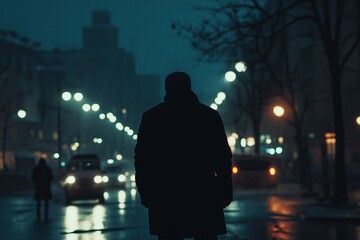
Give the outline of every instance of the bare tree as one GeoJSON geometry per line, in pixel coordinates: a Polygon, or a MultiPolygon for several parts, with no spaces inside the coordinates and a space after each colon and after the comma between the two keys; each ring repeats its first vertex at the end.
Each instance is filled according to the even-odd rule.
{"type": "Polygon", "coordinates": [[[360,0],[354,0],[350,1],[334,0],[280,0],[270,1],[248,0],[239,1],[215,0],[216,7],[197,7],[197,9],[208,11],[212,14],[212,20],[205,20],[198,29],[191,26],[184,29],[193,34],[188,37],[195,48],[201,51],[204,55],[209,57],[218,56],[226,50],[231,43],[235,48],[238,41],[237,36],[259,37],[264,38],[293,28],[297,22],[304,21],[311,27],[315,28],[324,52],[322,56],[328,65],[329,81],[331,88],[332,102],[336,139],[335,176],[334,192],[332,197],[333,203],[343,203],[348,202],[345,166],[345,144],[342,94],[343,70],[360,43],[360,0]],[[264,31],[258,36],[259,31],[252,31],[259,28],[264,31]],[[266,29],[271,29],[270,34],[266,29]],[[274,27],[268,27],[269,23],[274,27]]]}
{"type": "Polygon", "coordinates": [[[14,79],[9,70],[10,66],[9,61],[5,64],[0,64],[0,87],[1,91],[0,96],[0,123],[2,123],[1,129],[2,141],[1,151],[2,153],[2,161],[3,169],[7,171],[7,167],[5,159],[6,158],[6,154],[8,130],[10,126],[10,122],[15,110],[14,107],[14,96],[16,96],[13,91],[14,89],[14,79]]]}
{"type": "MultiPolygon", "coordinates": [[[[189,40],[191,46],[200,53],[200,61],[215,61],[224,63],[226,65],[234,65],[241,60],[246,63],[247,71],[236,75],[236,80],[233,84],[234,95],[230,100],[231,112],[235,112],[231,118],[237,122],[232,121],[235,125],[239,125],[240,121],[249,122],[255,139],[255,143],[254,150],[256,154],[260,153],[260,144],[261,126],[264,108],[268,99],[272,96],[272,92],[269,74],[263,70],[264,67],[259,62],[258,56],[253,54],[254,49],[258,42],[264,40],[259,38],[255,39],[243,39],[243,41],[239,41],[245,33],[240,29],[236,27],[238,17],[236,12],[231,9],[224,10],[220,7],[210,8],[204,8],[196,6],[195,9],[209,11],[212,16],[212,19],[202,21],[200,25],[196,26],[183,24],[173,23],[172,28],[178,31],[179,36],[189,40]],[[248,120],[243,120],[244,116],[248,120]]],[[[241,132],[246,132],[243,128],[241,132]]],[[[242,125],[247,127],[247,124],[242,125]]]]}

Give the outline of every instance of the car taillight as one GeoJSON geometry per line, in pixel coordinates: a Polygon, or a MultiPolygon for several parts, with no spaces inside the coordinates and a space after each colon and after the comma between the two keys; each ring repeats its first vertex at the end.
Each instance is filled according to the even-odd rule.
{"type": "Polygon", "coordinates": [[[238,172],[238,168],[235,166],[233,166],[232,171],[233,174],[237,174],[238,172]]]}
{"type": "Polygon", "coordinates": [[[274,167],[270,167],[269,170],[270,175],[274,176],[275,174],[276,176],[276,169],[274,167]]]}

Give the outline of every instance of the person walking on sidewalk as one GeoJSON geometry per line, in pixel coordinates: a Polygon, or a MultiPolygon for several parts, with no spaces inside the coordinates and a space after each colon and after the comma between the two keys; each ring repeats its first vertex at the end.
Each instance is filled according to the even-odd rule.
{"type": "Polygon", "coordinates": [[[231,203],[233,198],[231,163],[232,153],[228,144],[222,120],[218,112],[199,102],[198,98],[191,88],[191,78],[186,72],[175,72],[168,75],[165,80],[165,94],[164,101],[143,113],[138,133],[137,141],[134,152],[136,183],[142,205],[148,209],[148,216],[150,235],[157,235],[159,240],[177,240],[192,237],[199,240],[211,240],[218,239],[218,235],[227,233],[223,209],[231,203]]]}
{"type": "Polygon", "coordinates": [[[44,216],[45,220],[48,220],[48,209],[49,201],[52,197],[51,184],[52,179],[53,181],[53,176],[52,172],[50,168],[47,164],[45,158],[40,158],[38,164],[33,168],[31,176],[32,180],[33,181],[35,185],[35,189],[34,198],[36,201],[36,217],[39,222],[40,219],[41,205],[42,199],[44,202],[44,216]]]}

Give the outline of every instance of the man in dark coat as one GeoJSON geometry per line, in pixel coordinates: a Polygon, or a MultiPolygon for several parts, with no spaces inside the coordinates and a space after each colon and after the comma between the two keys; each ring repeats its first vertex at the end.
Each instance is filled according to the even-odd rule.
{"type": "Polygon", "coordinates": [[[35,185],[35,191],[34,198],[37,202],[36,209],[36,216],[38,221],[40,218],[40,213],[41,201],[44,200],[44,209],[45,207],[44,216],[45,220],[49,219],[48,218],[48,207],[49,201],[52,197],[51,186],[51,181],[53,180],[53,176],[52,172],[50,168],[46,163],[46,162],[45,158],[40,158],[38,163],[34,168],[32,172],[31,177],[35,185]]]}
{"type": "Polygon", "coordinates": [[[196,95],[191,89],[191,80],[189,75],[183,72],[174,72],[166,77],[165,82],[166,95],[163,102],[143,113],[135,149],[135,156],[136,184],[142,203],[148,210],[150,235],[158,235],[158,239],[176,240],[191,237],[196,239],[213,240],[219,235],[227,233],[224,217],[223,209],[231,203],[233,195],[231,173],[231,160],[232,154],[228,144],[222,120],[218,112],[200,103],[196,95]]]}

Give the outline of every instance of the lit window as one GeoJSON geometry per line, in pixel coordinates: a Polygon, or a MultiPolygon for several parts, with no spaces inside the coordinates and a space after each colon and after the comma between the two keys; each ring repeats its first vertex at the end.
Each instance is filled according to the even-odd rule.
{"type": "Polygon", "coordinates": [[[39,130],[38,133],[38,138],[39,140],[43,140],[44,138],[44,132],[41,130],[39,130]]]}

